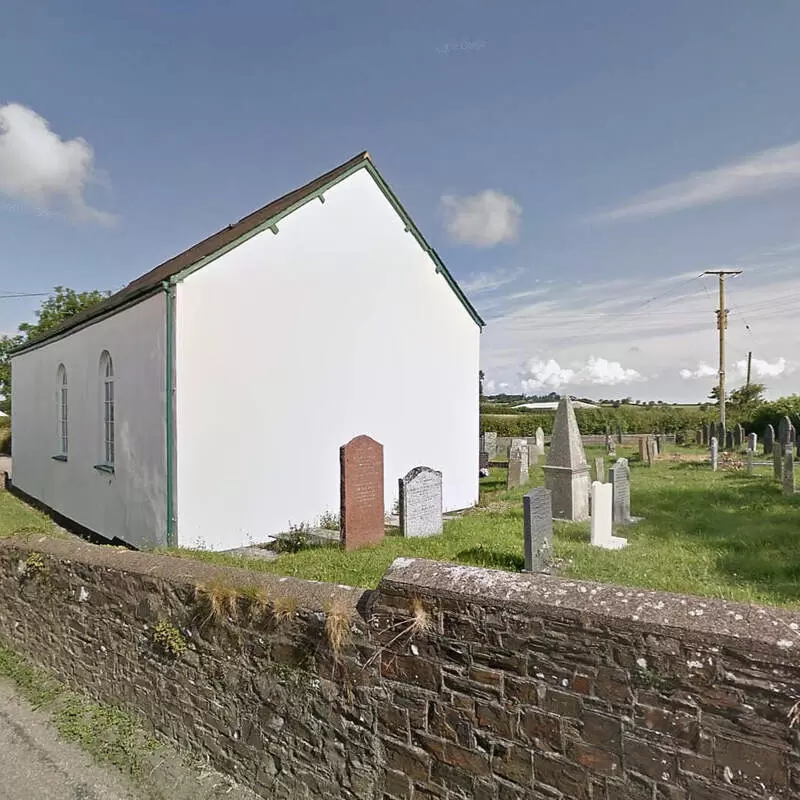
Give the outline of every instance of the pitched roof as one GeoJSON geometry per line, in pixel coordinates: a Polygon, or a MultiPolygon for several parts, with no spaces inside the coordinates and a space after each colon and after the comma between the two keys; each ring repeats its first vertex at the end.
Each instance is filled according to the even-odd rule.
{"type": "Polygon", "coordinates": [[[326,189],[361,168],[367,168],[395,209],[404,220],[409,231],[413,233],[423,248],[431,255],[437,267],[476,323],[481,327],[485,324],[448,271],[436,252],[429,246],[373,163],[368,152],[364,152],[301,187],[290,192],[224,228],[134,280],[98,304],[71,317],[41,336],[14,349],[11,353],[18,353],[60,336],[97,318],[108,315],[126,305],[134,303],[160,290],[163,283],[229,249],[241,239],[273,224],[279,219],[320,194],[326,189]]]}

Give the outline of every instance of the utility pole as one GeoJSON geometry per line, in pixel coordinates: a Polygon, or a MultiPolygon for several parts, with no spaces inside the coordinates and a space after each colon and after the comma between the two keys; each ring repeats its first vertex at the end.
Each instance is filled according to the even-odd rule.
{"type": "Polygon", "coordinates": [[[721,428],[726,429],[725,386],[725,331],[727,327],[727,315],[728,311],[725,307],[724,296],[724,284],[726,276],[742,274],[742,270],[709,270],[702,273],[717,275],[719,279],[719,308],[716,313],[717,317],[717,327],[719,331],[719,382],[718,387],[720,415],[721,428]]]}
{"type": "Polygon", "coordinates": [[[751,374],[751,369],[752,351],[749,351],[747,361],[747,370],[746,385],[748,388],[750,384],[751,374]]]}

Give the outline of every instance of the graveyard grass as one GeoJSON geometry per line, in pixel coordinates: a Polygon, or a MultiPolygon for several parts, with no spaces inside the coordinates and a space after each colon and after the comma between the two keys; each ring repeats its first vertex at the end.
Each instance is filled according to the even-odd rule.
{"type": "MultiPolygon", "coordinates": [[[[674,448],[650,468],[640,463],[632,448],[618,447],[618,455],[629,457],[632,471],[631,502],[633,515],[644,519],[614,532],[628,538],[628,546],[620,551],[606,551],[589,545],[589,523],[554,522],[554,548],[560,576],[748,602],[800,607],[800,495],[783,497],[780,484],[771,478],[771,468],[756,468],[755,475],[724,470],[712,472],[708,463],[669,460],[670,453],[706,453],[699,450],[674,448]]],[[[532,487],[545,483],[540,466],[531,468],[530,481],[524,488],[505,490],[505,469],[492,469],[490,477],[481,480],[481,502],[479,508],[445,524],[444,535],[414,540],[391,534],[380,544],[346,554],[337,548],[313,548],[263,562],[195,550],[181,555],[304,578],[374,588],[395,556],[426,558],[514,571],[523,569],[522,495],[532,487]]],[[[587,449],[587,461],[592,465],[594,456],[604,454],[604,447],[587,449]]]]}

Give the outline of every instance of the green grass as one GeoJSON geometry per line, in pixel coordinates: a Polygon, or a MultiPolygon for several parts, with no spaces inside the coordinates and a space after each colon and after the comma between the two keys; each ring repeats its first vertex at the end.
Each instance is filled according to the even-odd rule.
{"type": "Polygon", "coordinates": [[[135,777],[139,777],[148,755],[158,748],[158,743],[142,731],[134,718],[119,708],[96,704],[69,690],[61,683],[46,673],[34,667],[26,660],[0,642],[0,676],[11,680],[32,705],[49,715],[60,735],[65,739],[79,744],[100,761],[112,764],[135,777]]]}
{"type": "MultiPolygon", "coordinates": [[[[751,602],[800,607],[800,496],[784,497],[769,468],[758,468],[753,476],[743,472],[711,471],[708,464],[657,460],[651,469],[639,463],[631,447],[618,447],[618,455],[630,455],[632,474],[632,513],[645,519],[618,532],[630,541],[623,551],[606,551],[589,545],[589,523],[555,523],[554,547],[563,576],[751,602]]],[[[337,548],[311,549],[281,556],[271,563],[201,551],[182,551],[181,556],[315,580],[374,588],[395,556],[410,556],[518,571],[523,567],[522,494],[533,486],[544,484],[542,468],[532,468],[530,484],[523,489],[505,491],[505,469],[492,469],[490,477],[481,480],[481,505],[475,510],[446,524],[443,536],[417,539],[388,536],[382,544],[346,554],[337,548]]],[[[673,448],[669,452],[705,453],[703,448],[673,448]]],[[[589,464],[604,448],[586,448],[589,464]]]]}
{"type": "Polygon", "coordinates": [[[41,533],[54,534],[57,530],[51,520],[44,514],[27,505],[8,491],[0,491],[0,538],[6,538],[12,536],[24,534],[36,534],[41,533]]]}

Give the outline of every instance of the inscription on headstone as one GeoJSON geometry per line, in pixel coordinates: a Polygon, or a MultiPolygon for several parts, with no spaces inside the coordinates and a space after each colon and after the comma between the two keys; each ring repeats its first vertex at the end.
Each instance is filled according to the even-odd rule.
{"type": "Polygon", "coordinates": [[[532,490],[523,496],[525,571],[530,572],[540,572],[552,562],[553,516],[550,490],[539,487],[532,490]]]}
{"type": "Polygon", "coordinates": [[[368,436],[363,435],[355,438],[340,448],[340,537],[345,549],[349,551],[370,544],[378,543],[383,540],[385,531],[384,512],[384,477],[383,446],[368,436]]]}
{"type": "Polygon", "coordinates": [[[510,449],[509,454],[507,481],[507,488],[511,489],[522,485],[528,481],[528,463],[529,459],[527,449],[527,444],[525,440],[514,440],[510,449]]]}
{"type": "Polygon", "coordinates": [[[410,470],[404,478],[399,479],[399,493],[400,527],[403,535],[409,537],[431,536],[441,534],[443,529],[442,512],[442,472],[421,466],[410,470]]]}
{"type": "Polygon", "coordinates": [[[612,513],[613,523],[624,524],[631,522],[630,477],[630,473],[627,458],[620,458],[609,470],[609,481],[612,487],[612,513]]]}

